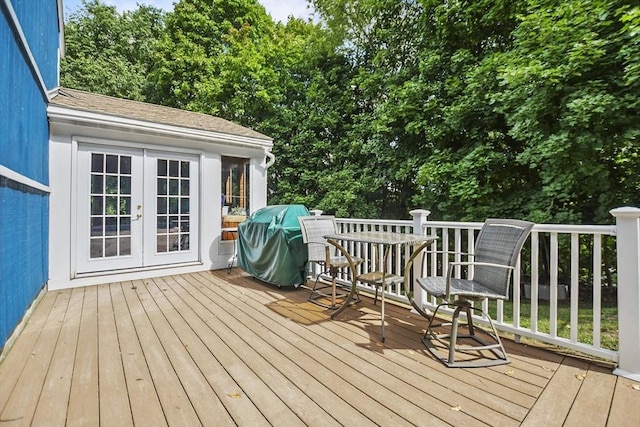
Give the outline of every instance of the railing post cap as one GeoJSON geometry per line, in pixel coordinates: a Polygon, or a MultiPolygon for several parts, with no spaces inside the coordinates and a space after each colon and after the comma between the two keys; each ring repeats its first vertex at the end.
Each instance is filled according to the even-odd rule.
{"type": "Polygon", "coordinates": [[[411,210],[409,213],[413,216],[421,215],[423,216],[427,216],[431,213],[430,212],[429,210],[419,209],[414,209],[416,210],[411,210]]]}
{"type": "Polygon", "coordinates": [[[323,212],[323,210],[315,209],[313,209],[309,211],[313,216],[321,216],[323,212]]]}
{"type": "Polygon", "coordinates": [[[635,207],[625,206],[627,207],[622,207],[611,210],[610,212],[614,217],[619,218],[629,218],[640,217],[640,209],[635,207]]]}

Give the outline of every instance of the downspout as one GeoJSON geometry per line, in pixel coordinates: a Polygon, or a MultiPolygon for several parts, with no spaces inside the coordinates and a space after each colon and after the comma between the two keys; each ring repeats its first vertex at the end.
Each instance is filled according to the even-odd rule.
{"type": "Polygon", "coordinates": [[[264,148],[264,152],[265,156],[269,159],[265,165],[265,170],[267,169],[275,163],[275,156],[266,148],[264,148]]]}

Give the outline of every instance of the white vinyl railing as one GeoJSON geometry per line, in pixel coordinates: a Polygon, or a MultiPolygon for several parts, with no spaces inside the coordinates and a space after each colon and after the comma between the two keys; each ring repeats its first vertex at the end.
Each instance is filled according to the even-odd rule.
{"type": "MultiPolygon", "coordinates": [[[[514,275],[512,294],[509,301],[485,302],[483,307],[492,317],[498,329],[514,335],[517,340],[526,337],[619,363],[616,373],[635,379],[640,379],[640,312],[640,208],[622,208],[611,212],[618,220],[617,225],[574,225],[536,224],[522,251],[517,271],[514,275]],[[617,319],[624,319],[631,325],[624,325],[617,319]],[[621,312],[626,303],[628,313],[621,312]],[[623,254],[619,254],[621,243],[624,249],[623,254]]],[[[431,221],[427,220],[429,211],[412,211],[413,220],[386,220],[338,219],[339,232],[372,230],[437,235],[438,239],[428,248],[422,262],[413,268],[414,281],[417,275],[440,275],[447,270],[448,262],[462,259],[460,253],[473,253],[475,238],[483,223],[431,221]]],[[[411,248],[399,248],[389,258],[388,272],[404,275],[404,263],[411,252],[411,248]]],[[[347,249],[367,261],[360,268],[365,271],[373,261],[371,257],[377,252],[366,246],[356,245],[347,249]]],[[[425,296],[419,286],[414,286],[414,300],[427,309],[435,308],[436,300],[425,296]]],[[[398,301],[409,302],[399,285],[387,291],[387,296],[398,301]]],[[[453,272],[458,276],[465,273],[459,269],[453,272]]],[[[473,321],[484,322],[479,317],[473,321]]]]}
{"type": "MultiPolygon", "coordinates": [[[[522,253],[512,284],[512,296],[508,302],[499,301],[492,306],[485,300],[483,309],[492,315],[498,329],[514,334],[517,339],[524,336],[617,362],[617,307],[608,307],[607,314],[613,316],[616,327],[605,342],[601,339],[603,306],[610,299],[603,299],[603,251],[603,240],[615,235],[615,226],[583,226],[538,224],[534,227],[522,253]]],[[[426,275],[443,275],[451,258],[447,253],[453,253],[456,261],[464,261],[459,252],[472,253],[476,234],[483,223],[456,223],[429,221],[426,226],[428,234],[436,234],[441,237],[437,243],[437,251],[427,254],[426,275]]],[[[435,308],[436,301],[427,299],[420,294],[420,300],[426,308],[435,308]]],[[[460,268],[453,270],[457,278],[463,273],[460,268]]],[[[608,286],[604,296],[608,296],[614,288],[608,286]]],[[[611,254],[612,259],[615,267],[615,254],[611,254]]],[[[606,242],[611,246],[616,241],[606,242]]]]}

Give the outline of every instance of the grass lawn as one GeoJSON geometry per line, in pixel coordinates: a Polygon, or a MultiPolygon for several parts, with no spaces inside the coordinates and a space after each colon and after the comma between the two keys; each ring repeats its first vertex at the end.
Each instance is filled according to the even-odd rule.
{"type": "MultiPolygon", "coordinates": [[[[603,302],[601,309],[601,347],[612,350],[618,350],[618,326],[617,303],[603,302]]],[[[593,344],[593,306],[586,302],[580,302],[578,317],[578,341],[582,343],[593,344]]],[[[557,329],[557,336],[570,339],[570,300],[558,300],[557,329]]],[[[550,309],[549,302],[540,300],[537,308],[538,312],[537,330],[548,334],[550,330],[550,309]]],[[[531,323],[531,301],[523,298],[520,305],[520,326],[530,329],[531,323]]],[[[513,304],[510,300],[504,302],[504,322],[513,322],[513,304]]],[[[489,302],[490,313],[493,317],[496,312],[496,302],[489,302]]]]}

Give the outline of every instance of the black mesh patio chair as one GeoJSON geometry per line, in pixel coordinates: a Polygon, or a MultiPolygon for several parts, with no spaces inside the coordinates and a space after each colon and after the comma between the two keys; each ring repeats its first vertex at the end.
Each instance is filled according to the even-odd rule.
{"type": "Polygon", "coordinates": [[[418,284],[430,295],[443,299],[429,318],[427,329],[423,337],[423,342],[432,355],[449,367],[473,367],[492,366],[510,363],[497,331],[489,314],[483,311],[480,302],[486,299],[495,300],[508,300],[511,279],[522,248],[534,224],[526,221],[502,219],[487,219],[477,237],[473,254],[469,255],[470,262],[450,262],[446,277],[424,277],[417,280],[418,284]],[[441,306],[453,307],[454,311],[451,322],[436,323],[436,317],[441,306]],[[491,330],[477,327],[473,325],[472,310],[480,311],[486,316],[491,330]],[[453,271],[456,266],[466,266],[469,279],[453,278],[453,271]],[[468,332],[462,334],[459,318],[461,312],[465,312],[468,332]],[[444,326],[450,326],[449,332],[439,333],[435,330],[444,326]],[[467,355],[456,361],[456,352],[461,352],[467,355]]]}
{"type": "Polygon", "coordinates": [[[319,216],[304,216],[298,217],[301,228],[303,242],[307,244],[308,252],[308,263],[314,262],[321,266],[322,272],[316,275],[308,300],[322,307],[336,309],[341,306],[336,304],[336,299],[346,297],[349,293],[352,284],[347,281],[338,284],[337,278],[346,269],[350,269],[362,263],[363,259],[352,257],[353,266],[351,266],[347,257],[339,255],[337,248],[329,244],[323,236],[336,233],[337,229],[335,217],[327,215],[319,216]]]}

